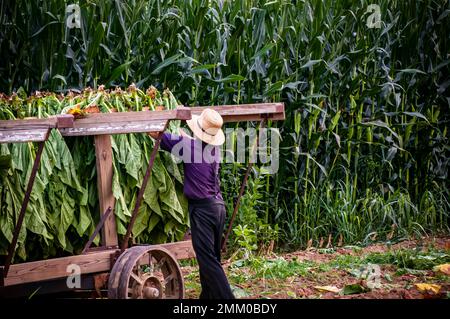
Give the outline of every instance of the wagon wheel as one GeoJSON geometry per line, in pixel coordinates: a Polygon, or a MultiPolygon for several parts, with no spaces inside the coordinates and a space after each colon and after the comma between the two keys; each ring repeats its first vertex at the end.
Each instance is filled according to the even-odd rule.
{"type": "Polygon", "coordinates": [[[177,262],[170,252],[161,247],[155,246],[136,246],[126,250],[117,260],[110,274],[108,285],[108,298],[115,299],[179,299],[184,298],[184,283],[182,274],[177,262]]]}

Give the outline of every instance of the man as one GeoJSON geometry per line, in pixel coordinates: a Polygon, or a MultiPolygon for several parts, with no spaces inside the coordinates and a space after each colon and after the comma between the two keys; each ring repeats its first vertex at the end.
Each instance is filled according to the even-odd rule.
{"type": "MultiPolygon", "coordinates": [[[[188,199],[188,206],[193,247],[198,261],[201,285],[202,289],[200,299],[234,299],[231,289],[220,262],[221,254],[221,241],[224,225],[226,210],[220,190],[219,170],[220,158],[220,151],[219,146],[223,144],[225,139],[222,129],[223,120],[219,113],[211,109],[205,109],[200,116],[193,115],[191,120],[186,121],[195,138],[192,138],[182,131],[180,136],[168,133],[163,133],[161,144],[162,149],[170,152],[176,156],[182,158],[184,166],[184,193],[188,199]]],[[[159,133],[149,133],[153,138],[157,138],[159,133]]]]}

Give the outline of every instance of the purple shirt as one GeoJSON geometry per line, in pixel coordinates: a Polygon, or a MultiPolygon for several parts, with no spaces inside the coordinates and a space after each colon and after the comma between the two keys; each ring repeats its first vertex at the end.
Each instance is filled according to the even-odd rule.
{"type": "Polygon", "coordinates": [[[220,158],[220,151],[219,147],[207,144],[198,139],[193,139],[168,133],[164,133],[161,142],[161,148],[182,159],[184,167],[184,193],[188,199],[194,199],[215,198],[223,200],[220,190],[219,170],[220,158]]]}

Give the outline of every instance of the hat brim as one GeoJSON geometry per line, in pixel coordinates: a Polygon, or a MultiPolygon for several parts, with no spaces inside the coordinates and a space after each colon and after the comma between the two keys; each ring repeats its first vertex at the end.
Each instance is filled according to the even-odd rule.
{"type": "Polygon", "coordinates": [[[197,119],[201,117],[198,115],[192,115],[192,117],[190,120],[186,120],[186,122],[189,128],[190,128],[194,135],[196,137],[208,144],[215,145],[213,146],[218,146],[222,145],[225,141],[225,137],[222,129],[219,129],[216,135],[211,135],[204,132],[200,127],[199,127],[197,119]]]}

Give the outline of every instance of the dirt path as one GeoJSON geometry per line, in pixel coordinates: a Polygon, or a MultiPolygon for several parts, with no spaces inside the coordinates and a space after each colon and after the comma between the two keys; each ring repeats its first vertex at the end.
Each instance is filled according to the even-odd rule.
{"type": "MultiPolygon", "coordinates": [[[[418,240],[408,240],[393,245],[377,244],[366,247],[347,246],[342,248],[320,249],[312,248],[307,250],[270,256],[258,257],[251,261],[226,261],[223,266],[237,297],[244,298],[321,298],[325,299],[346,298],[382,299],[389,298],[450,298],[450,276],[435,269],[437,265],[450,263],[450,236],[445,237],[429,237],[418,240]],[[371,272],[373,273],[372,277],[366,275],[371,272]],[[419,284],[427,284],[432,286],[423,286],[419,284]]],[[[187,298],[198,298],[200,291],[198,268],[194,266],[182,267],[185,275],[187,298]]]]}

